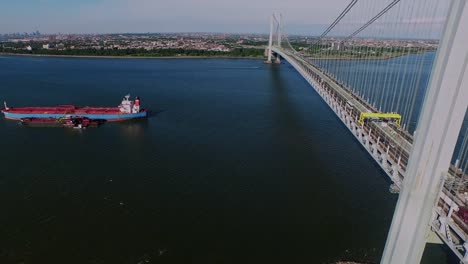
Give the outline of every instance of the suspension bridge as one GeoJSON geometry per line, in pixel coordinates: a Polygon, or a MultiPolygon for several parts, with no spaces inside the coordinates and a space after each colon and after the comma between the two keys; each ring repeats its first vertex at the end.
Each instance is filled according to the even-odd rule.
{"type": "Polygon", "coordinates": [[[463,263],[468,263],[468,186],[467,182],[468,154],[467,104],[468,99],[468,28],[461,25],[468,25],[468,5],[465,0],[455,0],[447,2],[434,0],[422,1],[378,1],[352,0],[322,34],[315,38],[289,37],[285,29],[282,14],[272,14],[270,21],[270,31],[266,63],[281,63],[284,59],[309,83],[385,173],[391,182],[390,191],[400,194],[381,263],[419,263],[426,243],[438,242],[446,244],[463,263]]]}

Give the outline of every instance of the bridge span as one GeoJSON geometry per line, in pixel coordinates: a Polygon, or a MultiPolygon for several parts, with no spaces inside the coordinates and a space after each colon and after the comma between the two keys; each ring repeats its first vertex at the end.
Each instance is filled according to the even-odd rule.
{"type": "Polygon", "coordinates": [[[393,183],[393,191],[398,192],[401,187],[412,142],[412,137],[406,134],[397,126],[392,123],[380,122],[369,120],[359,124],[360,113],[377,112],[377,110],[360,97],[354,94],[318,68],[297,55],[273,46],[272,51],[287,60],[304,78],[311,86],[323,99],[335,113],[371,156],[381,167],[393,183]]]}
{"type": "MultiPolygon", "coordinates": [[[[391,122],[369,119],[361,123],[359,121],[361,113],[375,113],[379,111],[361,97],[339,82],[296,52],[287,50],[273,45],[271,51],[289,63],[311,86],[322,98],[362,146],[382,169],[391,181],[390,191],[397,193],[403,188],[403,180],[406,174],[408,162],[413,143],[413,136],[396,124],[391,122]]],[[[434,210],[431,222],[432,232],[438,236],[432,236],[427,240],[438,243],[445,242],[452,250],[464,263],[468,263],[468,227],[462,218],[455,213],[460,208],[466,205],[466,197],[459,193],[455,194],[444,188],[440,193],[440,197],[434,210]]],[[[450,177],[464,177],[452,165],[448,171],[450,177]]]]}
{"type": "Polygon", "coordinates": [[[360,1],[352,0],[321,35],[313,39],[296,37],[293,44],[284,30],[282,15],[271,15],[270,33],[267,51],[267,63],[280,63],[282,58],[293,66],[323,99],[361,145],[382,169],[391,181],[390,191],[400,193],[385,247],[381,264],[411,264],[420,262],[426,243],[434,242],[445,243],[462,262],[468,264],[468,125],[463,126],[468,106],[468,26],[468,0],[452,0],[447,3],[438,0],[412,1],[360,1]],[[421,77],[425,64],[422,55],[437,50],[435,61],[427,64],[427,80],[421,77]],[[429,19],[404,22],[406,17],[424,17],[429,19]],[[440,27],[436,22],[439,17],[444,17],[444,26],[440,27]],[[404,32],[413,41],[407,42],[401,37],[404,32]],[[364,75],[353,69],[363,65],[364,75]],[[332,30],[334,37],[325,37],[332,30]],[[399,57],[389,63],[386,59],[399,57]],[[422,100],[420,105],[415,104],[418,98],[422,100]],[[421,30],[429,26],[431,31],[421,30]],[[423,40],[436,39],[432,43],[423,40]],[[457,151],[457,140],[461,146],[457,151]],[[432,35],[438,29],[438,35],[432,35]]]}

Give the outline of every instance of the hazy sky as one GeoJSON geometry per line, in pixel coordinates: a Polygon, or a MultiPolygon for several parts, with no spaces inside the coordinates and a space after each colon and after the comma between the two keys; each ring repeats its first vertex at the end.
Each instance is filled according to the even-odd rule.
{"type": "Polygon", "coordinates": [[[275,11],[282,12],[287,19],[288,24],[300,28],[296,31],[318,26],[313,24],[327,24],[348,4],[349,0],[328,0],[318,6],[316,0],[163,0],[3,0],[0,9],[0,33],[15,32],[30,32],[37,29],[42,32],[70,32],[74,33],[113,32],[250,32],[268,33],[268,16],[275,11]]]}
{"type": "MultiPolygon", "coordinates": [[[[44,33],[110,33],[133,32],[211,32],[268,33],[269,17],[273,12],[281,12],[285,18],[286,30],[291,34],[316,34],[322,32],[348,4],[351,0],[199,0],[2,0],[0,7],[0,33],[40,31],[44,33]]],[[[362,9],[369,10],[361,14],[348,15],[347,20],[366,20],[363,16],[367,14],[375,14],[391,0],[360,0],[361,8],[356,6],[355,11],[362,9]]],[[[422,13],[416,17],[414,13],[403,14],[407,8],[403,8],[404,2],[413,4],[419,2],[423,3],[422,7],[428,6],[428,2],[444,2],[437,0],[413,0],[400,2],[401,10],[397,19],[409,21],[416,19],[430,21],[441,18],[434,15],[427,17],[422,13]]]]}

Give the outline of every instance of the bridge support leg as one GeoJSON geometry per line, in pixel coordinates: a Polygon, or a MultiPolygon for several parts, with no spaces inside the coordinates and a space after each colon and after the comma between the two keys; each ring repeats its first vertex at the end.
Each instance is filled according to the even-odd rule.
{"type": "Polygon", "coordinates": [[[443,177],[447,172],[461,128],[468,104],[468,64],[466,60],[468,49],[466,42],[468,34],[468,5],[466,0],[453,0],[450,6],[444,31],[444,35],[440,44],[419,120],[418,129],[410,155],[406,173],[391,225],[381,263],[386,264],[395,263],[402,264],[411,264],[420,262],[425,246],[432,212],[439,198],[439,191],[443,184],[443,177]]]}
{"type": "Polygon", "coordinates": [[[400,181],[399,174],[398,169],[399,171],[399,166],[397,165],[393,165],[392,168],[392,177],[394,182],[398,182],[400,181]]]}
{"type": "Polygon", "coordinates": [[[387,153],[383,153],[381,154],[382,162],[382,167],[385,169],[383,170],[387,170],[388,166],[387,157],[387,153]]]}
{"type": "Polygon", "coordinates": [[[374,157],[378,157],[377,146],[377,144],[373,144],[372,147],[372,152],[374,157]]]}
{"type": "Polygon", "coordinates": [[[277,64],[281,64],[281,61],[280,56],[281,55],[277,54],[275,62],[277,64]]]}
{"type": "Polygon", "coordinates": [[[438,232],[442,234],[446,233],[445,232],[446,218],[441,216],[440,218],[439,216],[439,222],[440,224],[438,232]]]}
{"type": "Polygon", "coordinates": [[[270,32],[269,39],[267,60],[266,63],[272,63],[272,47],[273,35],[274,21],[273,14],[270,18],[270,32]]]}
{"type": "Polygon", "coordinates": [[[373,153],[376,158],[378,155],[378,150],[380,138],[380,136],[379,136],[376,141],[374,145],[372,146],[374,146],[373,153]]]}
{"type": "Polygon", "coordinates": [[[393,181],[396,183],[400,183],[401,180],[399,176],[399,171],[400,167],[401,157],[399,157],[397,163],[392,165],[392,173],[393,181]]]}

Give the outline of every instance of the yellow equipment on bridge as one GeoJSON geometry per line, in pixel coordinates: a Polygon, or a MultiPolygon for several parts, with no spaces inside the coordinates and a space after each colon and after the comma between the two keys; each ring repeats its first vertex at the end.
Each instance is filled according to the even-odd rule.
{"type": "Polygon", "coordinates": [[[397,113],[393,112],[389,113],[383,113],[361,112],[360,117],[358,121],[361,125],[363,123],[365,119],[372,118],[376,118],[391,119],[395,120],[397,125],[400,126],[401,120],[401,115],[397,113]]]}

